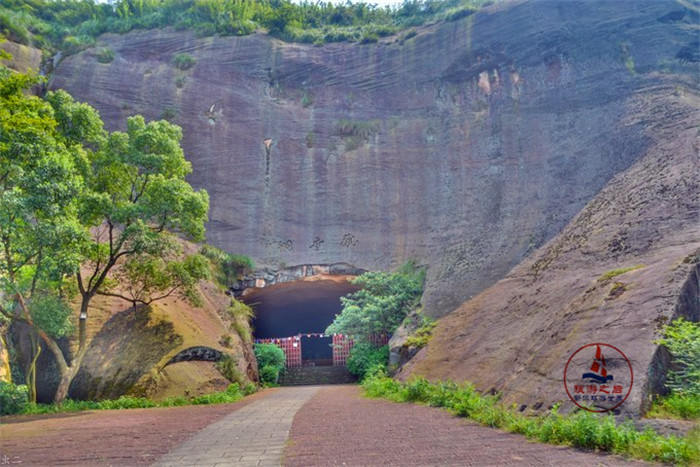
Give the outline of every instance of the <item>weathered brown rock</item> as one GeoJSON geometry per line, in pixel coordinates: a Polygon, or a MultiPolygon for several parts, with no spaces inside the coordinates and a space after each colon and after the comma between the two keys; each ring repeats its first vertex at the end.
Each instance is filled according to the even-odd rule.
{"type": "MultiPolygon", "coordinates": [[[[158,399],[172,396],[195,395],[225,389],[228,383],[214,367],[214,362],[208,361],[170,363],[174,357],[191,348],[204,348],[229,355],[236,361],[239,373],[244,379],[257,381],[257,365],[250,340],[240,337],[232,323],[235,318],[228,313],[230,299],[215,285],[206,281],[199,286],[203,302],[202,307],[195,307],[175,297],[152,303],[151,310],[127,308],[123,300],[98,297],[93,308],[91,340],[87,354],[70,390],[70,398],[94,400],[116,398],[126,393],[158,399]]],[[[247,329],[247,318],[241,324],[247,329]]]]}
{"type": "Polygon", "coordinates": [[[419,29],[416,37],[400,42],[392,38],[377,44],[328,44],[321,47],[284,43],[266,36],[196,38],[191,32],[151,31],[101,37],[98,47],[113,48],[116,57],[111,64],[98,63],[91,50],[65,59],[57,68],[52,87],[63,88],[98,108],[110,129],[124,128],[126,116],[140,112],[150,118],[165,116],[184,127],[186,156],[193,162],[192,184],[209,190],[212,206],[207,239],[216,246],[247,255],[268,266],[346,262],[365,269],[390,268],[412,257],[429,266],[425,312],[439,317],[493,283],[562,228],[617,173],[624,170],[652,147],[657,136],[644,130],[661,120],[656,114],[643,121],[630,121],[629,96],[649,94],[661,71],[696,86],[697,66],[692,50],[697,14],[678,3],[621,1],[553,2],[530,1],[499,4],[467,18],[419,29]],[[171,63],[176,53],[190,53],[197,61],[192,69],[180,72],[171,63]]]}
{"type": "Polygon", "coordinates": [[[623,413],[638,414],[647,406],[651,395],[662,391],[668,360],[667,353],[653,344],[662,325],[680,316],[695,322],[700,320],[700,151],[697,126],[700,97],[697,89],[680,89],[665,85],[665,78],[659,75],[657,87],[639,93],[626,101],[630,117],[620,121],[621,126],[648,121],[642,136],[656,141],[632,167],[618,175],[573,220],[565,229],[530,259],[512,270],[506,277],[441,320],[429,345],[402,369],[401,376],[422,375],[432,379],[470,380],[481,390],[503,391],[505,401],[545,409],[559,402],[565,411],[572,407],[563,385],[564,368],[570,355],[585,344],[607,343],[620,349],[631,360],[635,382],[629,398],[621,407],[623,413]],[[604,274],[615,269],[634,266],[638,268],[605,281],[604,274]]]}
{"type": "Polygon", "coordinates": [[[3,63],[12,69],[23,73],[32,70],[37,73],[41,65],[42,58],[42,54],[41,50],[28,46],[8,41],[4,42],[0,42],[0,50],[3,50],[11,54],[12,59],[3,63]]]}

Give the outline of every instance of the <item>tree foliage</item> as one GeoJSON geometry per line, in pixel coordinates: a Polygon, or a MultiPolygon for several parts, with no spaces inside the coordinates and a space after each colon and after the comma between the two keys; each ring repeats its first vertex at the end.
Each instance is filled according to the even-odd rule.
{"type": "Polygon", "coordinates": [[[28,309],[15,309],[16,305],[30,301],[35,292],[55,287],[59,289],[66,276],[77,271],[80,263],[80,249],[87,237],[79,222],[77,201],[84,186],[82,177],[77,169],[85,152],[74,151],[73,145],[60,134],[52,106],[27,92],[41,80],[36,76],[14,73],[0,66],[0,249],[0,286],[5,303],[1,310],[5,316],[32,320],[28,309]]]}
{"type": "Polygon", "coordinates": [[[286,358],[284,352],[281,348],[274,344],[267,344],[262,343],[254,345],[254,351],[258,365],[261,383],[277,383],[280,372],[285,368],[286,358]]]}
{"type": "Polygon", "coordinates": [[[347,369],[361,380],[365,377],[369,370],[375,367],[381,367],[385,368],[389,359],[389,348],[387,345],[378,347],[368,342],[358,342],[351,348],[347,363],[347,369]]]}
{"type": "Polygon", "coordinates": [[[56,395],[57,402],[63,400],[87,350],[87,320],[91,299],[98,294],[116,295],[136,303],[147,303],[176,293],[189,300],[197,301],[196,283],[209,275],[209,261],[201,255],[184,255],[175,234],[197,241],[203,240],[209,201],[206,191],[195,191],[184,179],[192,170],[180,147],[181,129],[165,121],[147,122],[140,116],[129,118],[126,132],[106,133],[98,113],[88,105],[76,102],[65,92],[48,93],[45,99],[33,96],[30,90],[42,80],[34,75],[13,72],[0,65],[0,315],[6,321],[21,321],[30,326],[35,346],[33,362],[41,350],[37,335],[55,356],[61,377],[56,395]],[[66,299],[77,286],[80,302],[77,351],[70,360],[54,339],[71,334],[73,323],[66,299]]]}
{"type": "Polygon", "coordinates": [[[676,393],[689,396],[700,397],[700,324],[687,321],[681,318],[664,327],[662,331],[663,337],[656,342],[667,347],[673,357],[676,369],[669,371],[667,385],[676,393]]]}
{"type": "Polygon", "coordinates": [[[424,277],[424,272],[410,263],[399,271],[391,274],[382,272],[369,272],[355,278],[351,283],[363,287],[359,291],[342,298],[343,310],[326,330],[327,334],[345,334],[353,336],[356,340],[367,341],[371,335],[393,333],[410,311],[417,306],[421,296],[424,277]]]}
{"type": "Polygon", "coordinates": [[[105,32],[123,34],[132,30],[171,27],[194,30],[198,35],[248,35],[262,27],[283,40],[307,42],[360,41],[364,38],[390,35],[402,29],[441,20],[454,20],[472,13],[489,0],[405,0],[401,5],[386,7],[363,3],[295,2],[288,0],[118,0],[106,3],[98,3],[93,0],[58,1],[48,0],[0,0],[0,33],[4,33],[13,41],[72,53],[93,45],[96,37],[105,32]]]}

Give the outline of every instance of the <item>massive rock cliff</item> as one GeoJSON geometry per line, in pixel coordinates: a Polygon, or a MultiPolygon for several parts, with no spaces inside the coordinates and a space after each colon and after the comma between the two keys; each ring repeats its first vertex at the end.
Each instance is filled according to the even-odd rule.
{"type": "MultiPolygon", "coordinates": [[[[600,342],[619,348],[630,361],[635,378],[630,395],[619,410],[636,415],[648,407],[651,395],[662,392],[669,361],[668,351],[653,344],[661,326],[678,317],[700,322],[700,146],[698,121],[700,102],[698,90],[673,87],[660,76],[656,86],[629,98],[630,115],[623,123],[646,122],[643,135],[656,141],[631,168],[616,176],[553,240],[495,284],[440,321],[431,342],[404,367],[399,376],[421,375],[433,379],[470,380],[481,390],[503,392],[505,401],[545,409],[558,402],[565,411],[573,407],[564,389],[563,378],[568,358],[581,346],[600,342]]],[[[615,381],[623,375],[624,365],[611,366],[607,366],[615,381]]]]}
{"type": "Polygon", "coordinates": [[[415,37],[391,38],[376,44],[331,44],[316,46],[283,43],[267,36],[197,38],[190,32],[152,31],[102,37],[97,48],[65,59],[57,68],[51,86],[64,88],[98,108],[110,129],[120,129],[128,115],[140,113],[152,118],[166,117],[184,127],[186,153],[195,168],[190,181],[212,194],[208,241],[224,249],[250,255],[266,266],[347,263],[364,269],[389,268],[411,257],[428,266],[424,309],[434,316],[443,316],[432,341],[399,374],[473,380],[481,390],[503,391],[506,399],[537,408],[568,401],[561,380],[566,359],[580,346],[598,341],[619,346],[630,358],[636,381],[624,411],[639,413],[651,392],[661,390],[669,355],[652,343],[660,325],[679,315],[699,320],[698,288],[699,208],[698,156],[699,78],[698,13],[689,2],[588,1],[584,2],[515,1],[496,4],[468,18],[418,29],[415,37]],[[178,54],[191,54],[195,66],[181,71],[172,60],[178,54]],[[116,58],[109,64],[98,63],[96,50],[112,48],[116,58]],[[608,280],[614,269],[637,267],[608,280]]]}
{"type": "Polygon", "coordinates": [[[425,300],[427,312],[439,317],[504,276],[515,265],[560,231],[617,173],[624,171],[652,146],[657,135],[643,130],[668,115],[649,115],[648,120],[631,119],[630,97],[643,95],[663,80],[665,87],[686,86],[697,69],[697,13],[679,3],[623,1],[556,2],[536,1],[499,3],[465,19],[422,28],[410,39],[392,38],[368,45],[342,43],[319,46],[284,43],[267,36],[196,38],[191,32],[147,31],[101,37],[97,48],[64,59],[57,68],[51,86],[65,89],[98,108],[109,129],[123,128],[127,116],[138,112],[150,118],[166,117],[183,126],[185,153],[195,166],[190,182],[209,191],[212,205],[207,240],[221,248],[249,255],[266,265],[348,262],[364,269],[388,268],[412,257],[429,266],[425,300]],[[172,63],[175,54],[190,54],[196,61],[192,69],[180,70],[172,63]],[[98,63],[95,53],[106,46],[116,53],[111,64],[98,63]]]}

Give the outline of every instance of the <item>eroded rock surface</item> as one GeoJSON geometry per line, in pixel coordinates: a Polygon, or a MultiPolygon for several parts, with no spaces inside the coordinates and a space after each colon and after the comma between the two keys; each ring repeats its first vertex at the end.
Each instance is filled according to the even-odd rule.
{"type": "Polygon", "coordinates": [[[533,1],[498,4],[467,18],[419,29],[416,36],[403,42],[392,38],[373,45],[327,44],[321,47],[284,43],[262,34],[245,37],[196,38],[191,32],[148,31],[101,37],[98,46],[115,50],[113,63],[99,64],[91,50],[67,58],[58,66],[52,83],[97,107],[111,130],[125,127],[125,117],[139,112],[150,118],[166,117],[183,126],[185,153],[194,166],[191,182],[210,191],[212,208],[208,231],[208,241],[227,250],[252,256],[261,265],[347,263],[366,269],[389,268],[411,257],[429,266],[425,312],[439,317],[504,276],[510,269],[560,231],[616,174],[626,169],[653,146],[658,135],[644,130],[675,116],[648,114],[645,120],[631,119],[630,97],[647,95],[657,86],[696,86],[698,59],[692,48],[697,42],[697,13],[675,2],[600,1],[572,2],[533,1]],[[197,60],[193,68],[182,72],[171,63],[177,53],[189,53],[197,60]]]}
{"type": "Polygon", "coordinates": [[[503,391],[505,401],[545,409],[559,402],[565,411],[573,407],[564,389],[563,374],[568,359],[579,347],[594,343],[605,343],[619,348],[632,363],[634,383],[629,399],[620,407],[621,412],[637,415],[647,407],[651,394],[662,391],[669,355],[653,343],[661,326],[680,316],[695,322],[700,320],[700,150],[697,125],[700,97],[696,89],[680,89],[663,85],[665,80],[659,76],[659,85],[628,99],[629,115],[621,124],[633,124],[637,121],[655,122],[644,131],[646,137],[657,140],[632,167],[616,176],[573,220],[562,232],[529,259],[511,271],[505,278],[467,302],[439,322],[432,340],[403,369],[399,376],[422,375],[432,379],[472,380],[481,391],[503,391]]]}

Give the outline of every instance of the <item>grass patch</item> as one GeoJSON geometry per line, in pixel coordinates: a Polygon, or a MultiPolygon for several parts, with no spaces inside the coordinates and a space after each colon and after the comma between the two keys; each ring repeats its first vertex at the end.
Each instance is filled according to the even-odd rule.
{"type": "Polygon", "coordinates": [[[140,408],[171,407],[189,405],[204,405],[236,402],[252,392],[248,384],[242,391],[238,383],[233,383],[224,391],[190,398],[180,397],[173,397],[157,402],[147,398],[124,396],[114,400],[94,401],[81,401],[67,400],[60,404],[28,404],[21,414],[45,414],[75,412],[89,410],[118,410],[140,408]]]}
{"type": "Polygon", "coordinates": [[[115,54],[113,50],[109,48],[104,48],[95,54],[97,62],[105,64],[110,63],[115,59],[115,54]]]}
{"type": "Polygon", "coordinates": [[[428,344],[428,343],[432,337],[434,329],[437,325],[437,321],[424,317],[423,318],[424,322],[415,332],[408,337],[404,345],[408,347],[412,347],[421,348],[428,344]]]}
{"type": "Polygon", "coordinates": [[[457,384],[453,382],[432,383],[420,377],[405,383],[399,383],[380,372],[365,379],[362,384],[367,396],[384,398],[397,402],[414,402],[444,408],[459,416],[467,417],[483,425],[507,430],[541,442],[563,445],[624,455],[650,461],[670,463],[678,465],[688,465],[700,462],[700,446],[695,432],[685,437],[661,436],[649,429],[639,433],[630,421],[618,425],[612,415],[603,416],[585,411],[580,411],[566,415],[559,414],[556,407],[545,415],[533,416],[522,414],[501,404],[498,396],[485,396],[478,393],[471,384],[457,384]]]}
{"type": "Polygon", "coordinates": [[[598,282],[605,282],[610,280],[618,276],[633,270],[640,269],[646,266],[642,264],[637,265],[628,267],[615,269],[608,271],[603,274],[598,278],[598,282]]]}
{"type": "Polygon", "coordinates": [[[193,67],[196,63],[196,59],[190,55],[186,53],[179,53],[174,56],[172,60],[173,66],[178,69],[184,71],[189,69],[193,67]]]}
{"type": "Polygon", "coordinates": [[[647,414],[647,417],[654,418],[692,420],[700,420],[700,395],[671,394],[673,395],[655,400],[650,410],[647,414]]]}

